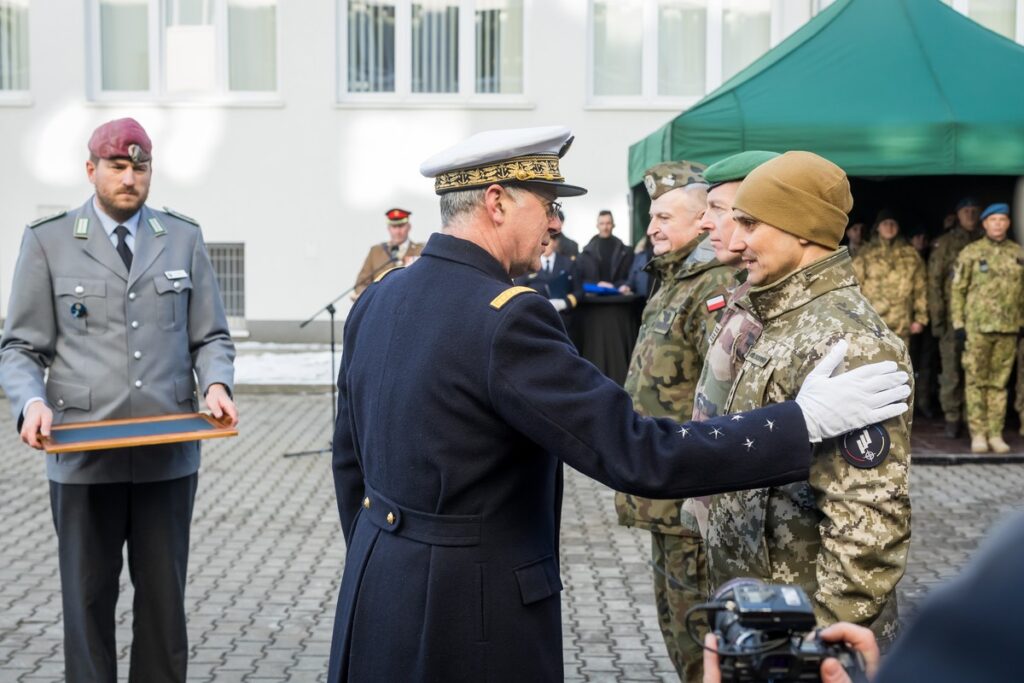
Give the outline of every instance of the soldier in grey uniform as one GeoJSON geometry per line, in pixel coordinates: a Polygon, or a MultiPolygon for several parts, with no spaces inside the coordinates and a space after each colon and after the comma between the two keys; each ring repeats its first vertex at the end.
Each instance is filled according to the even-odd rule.
{"type": "MultiPolygon", "coordinates": [[[[196,376],[212,413],[237,425],[237,412],[231,398],[234,352],[217,284],[198,224],[179,214],[154,210],[145,205],[152,173],[150,139],[134,119],[118,119],[98,127],[90,140],[86,170],[96,194],[75,210],[35,222],[26,228],[17,264],[0,351],[0,380],[25,443],[41,449],[40,435],[49,436],[51,425],[196,411],[196,376]]],[[[65,680],[114,682],[117,677],[114,620],[124,546],[127,542],[130,574],[135,589],[133,632],[129,681],[185,681],[188,652],[184,607],[189,531],[200,459],[199,442],[46,455],[52,512],[57,535],[63,601],[65,680]]]]}

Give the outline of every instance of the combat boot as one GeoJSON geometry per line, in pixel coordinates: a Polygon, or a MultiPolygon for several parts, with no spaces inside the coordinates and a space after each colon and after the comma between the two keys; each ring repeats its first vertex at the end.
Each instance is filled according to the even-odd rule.
{"type": "Polygon", "coordinates": [[[988,441],[984,435],[972,435],[971,440],[971,453],[985,453],[989,451],[988,441]]]}
{"type": "Polygon", "coordinates": [[[1008,453],[1011,450],[1009,445],[1004,441],[1001,435],[997,435],[988,437],[988,443],[993,453],[1002,454],[1008,453]]]}
{"type": "Polygon", "coordinates": [[[944,433],[947,438],[954,439],[960,436],[960,421],[947,421],[945,422],[944,433]]]}

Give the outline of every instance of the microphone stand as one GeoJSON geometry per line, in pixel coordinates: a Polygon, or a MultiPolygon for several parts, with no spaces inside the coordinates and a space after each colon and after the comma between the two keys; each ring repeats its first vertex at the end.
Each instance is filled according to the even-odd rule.
{"type": "MultiPolygon", "coordinates": [[[[312,322],[323,312],[327,312],[330,319],[331,392],[331,429],[329,433],[333,434],[337,418],[336,385],[337,378],[335,364],[336,335],[335,330],[335,318],[336,308],[334,304],[350,293],[358,286],[369,284],[375,276],[398,261],[396,257],[390,256],[387,262],[378,267],[365,278],[342,292],[324,306],[319,309],[310,317],[299,325],[300,329],[306,327],[312,322]]],[[[329,441],[325,448],[285,453],[282,457],[293,457],[333,452],[333,442],[329,441]]]]}

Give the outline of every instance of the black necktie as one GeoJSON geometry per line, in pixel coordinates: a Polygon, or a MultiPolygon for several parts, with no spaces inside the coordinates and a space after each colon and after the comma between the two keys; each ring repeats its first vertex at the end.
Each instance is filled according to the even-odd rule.
{"type": "Polygon", "coordinates": [[[128,233],[128,229],[122,225],[118,225],[114,231],[118,238],[116,249],[125,265],[130,272],[133,258],[132,252],[128,245],[126,240],[128,233]]]}

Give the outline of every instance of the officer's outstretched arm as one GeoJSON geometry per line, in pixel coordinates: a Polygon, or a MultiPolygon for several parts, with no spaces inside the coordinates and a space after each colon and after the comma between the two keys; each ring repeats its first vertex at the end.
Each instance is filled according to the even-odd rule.
{"type": "Polygon", "coordinates": [[[831,376],[845,356],[848,346],[846,340],[840,340],[807,376],[795,400],[803,411],[810,442],[815,443],[873,424],[879,423],[902,414],[909,409],[905,399],[910,395],[909,374],[898,369],[896,362],[885,361],[863,366],[836,376],[831,376]]]}

